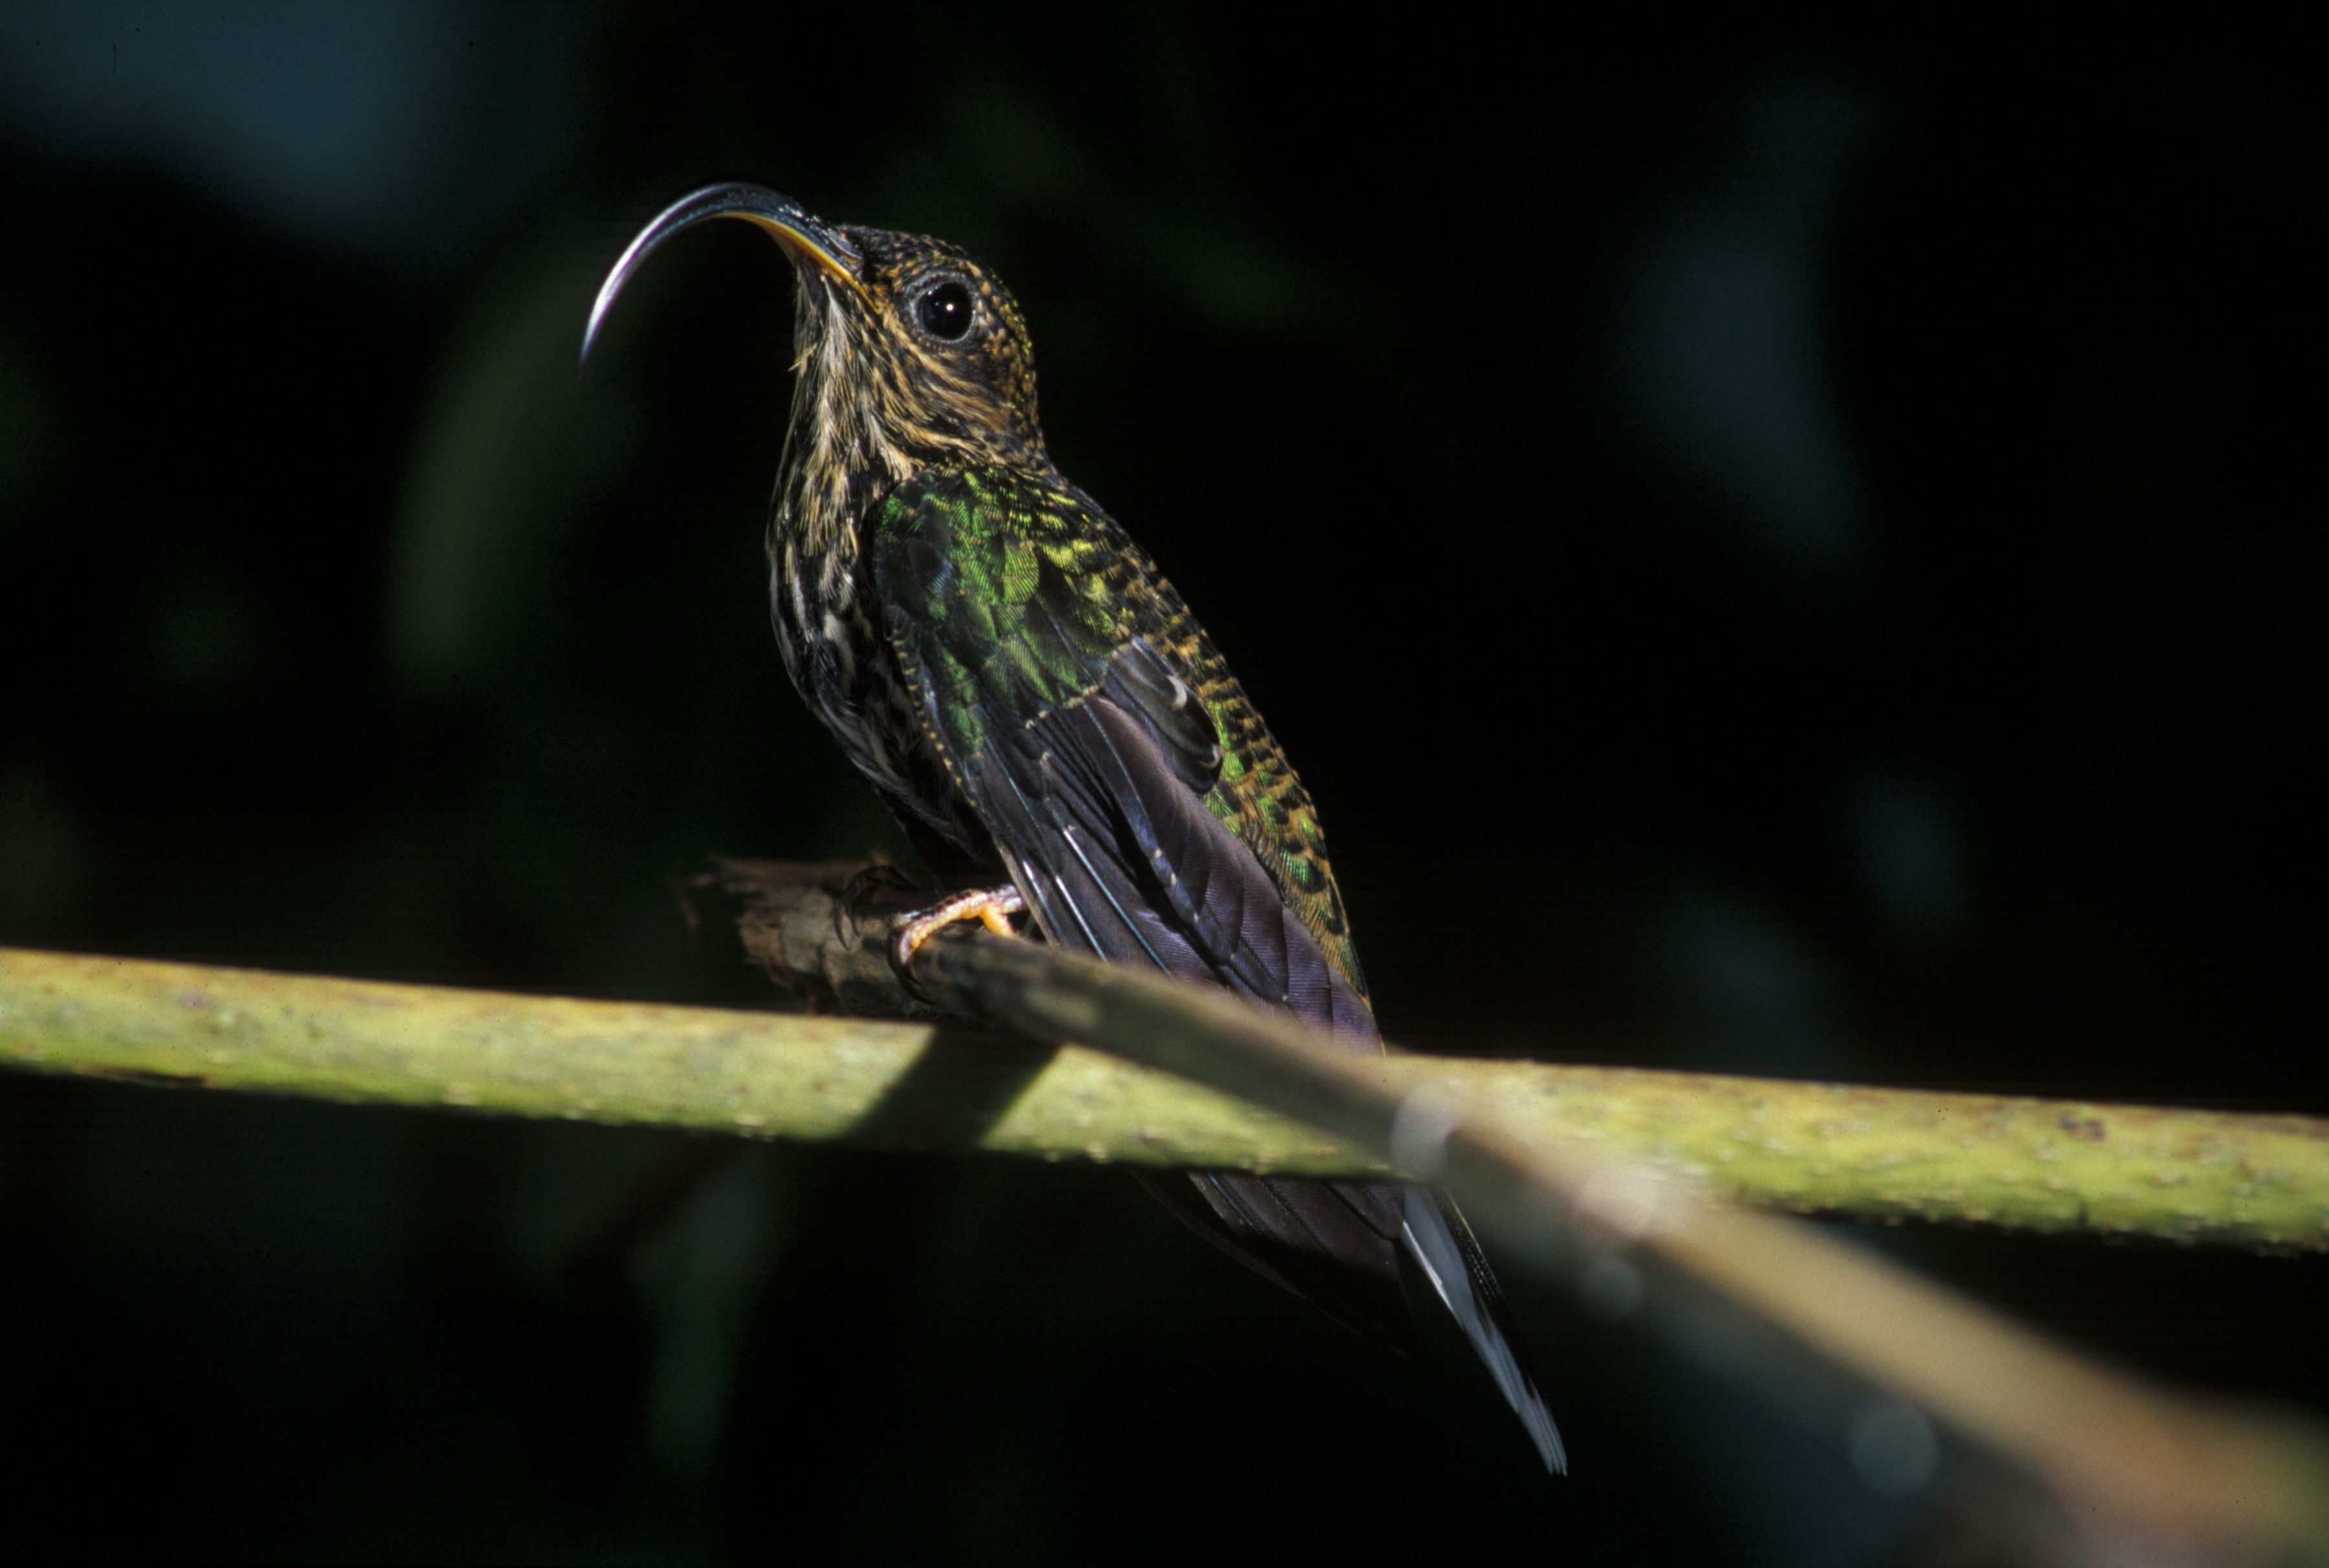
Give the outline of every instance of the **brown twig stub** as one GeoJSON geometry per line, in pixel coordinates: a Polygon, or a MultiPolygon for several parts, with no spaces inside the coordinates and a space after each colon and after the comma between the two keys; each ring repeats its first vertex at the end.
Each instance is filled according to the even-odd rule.
{"type": "Polygon", "coordinates": [[[824,1004],[856,1017],[936,1019],[947,1015],[910,995],[899,981],[887,952],[895,925],[930,902],[932,894],[885,863],[832,862],[803,863],[721,859],[707,879],[738,901],[738,930],[746,953],[780,985],[806,1001],[824,1004]]]}

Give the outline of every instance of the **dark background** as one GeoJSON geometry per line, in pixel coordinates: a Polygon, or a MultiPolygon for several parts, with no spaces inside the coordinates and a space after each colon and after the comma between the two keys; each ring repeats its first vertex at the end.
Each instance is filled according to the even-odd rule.
{"type": "MultiPolygon", "coordinates": [[[[957,8],[439,4],[10,6],[0,34],[0,943],[718,1005],[773,1003],[716,928],[691,933],[670,885],[716,852],[816,858],[892,846],[891,829],[787,689],[767,630],[760,531],[787,391],[788,273],[765,238],[723,224],[672,247],[634,286],[587,373],[573,360],[590,292],[632,230],[675,194],[714,177],[760,177],[828,216],[957,239],[1012,281],[1035,329],[1053,454],[1145,543],[1206,620],[1317,796],[1389,1034],[1421,1048],[2321,1111],[2317,663],[2319,124],[2298,50],[2176,36],[2052,52],[2023,40],[1702,39],[1688,59],[1441,16],[1258,35],[1246,11],[1153,6],[1050,18],[957,8]]],[[[682,1143],[655,1136],[0,1077],[0,1418],[23,1554],[631,1561],[1062,1560],[1406,1554],[1835,1564],[1932,1560],[1967,1507],[1955,1472],[1906,1499],[1872,1490],[1827,1422],[1791,1419],[1539,1286],[1522,1303],[1578,1472],[1556,1486],[1462,1365],[1381,1357],[1198,1243],[1114,1172],[765,1147],[729,1159],[638,1246],[592,1242],[682,1143]]],[[[2329,1412],[2329,1288],[2319,1262],[1946,1233],[1867,1236],[2010,1310],[2163,1377],[2329,1412]]]]}

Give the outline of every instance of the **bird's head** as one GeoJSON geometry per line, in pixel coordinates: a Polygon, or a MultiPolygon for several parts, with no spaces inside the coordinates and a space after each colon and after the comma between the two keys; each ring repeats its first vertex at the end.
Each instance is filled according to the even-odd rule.
{"type": "Polygon", "coordinates": [[[1032,349],[1023,317],[1003,284],[956,246],[927,237],[827,224],[771,190],[751,184],[724,184],[701,189],[670,205],[633,240],[601,288],[585,335],[585,355],[617,296],[647,255],[671,236],[701,222],[721,217],[749,221],[776,237],[793,262],[797,280],[796,390],[786,468],[812,491],[863,493],[936,463],[1043,460],[1032,349]]]}

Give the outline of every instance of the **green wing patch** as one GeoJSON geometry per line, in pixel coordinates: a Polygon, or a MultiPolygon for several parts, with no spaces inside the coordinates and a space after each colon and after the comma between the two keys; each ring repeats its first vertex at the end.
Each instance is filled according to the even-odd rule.
{"type": "Polygon", "coordinates": [[[1208,811],[1243,841],[1333,963],[1363,994],[1363,985],[1313,805],[1276,742],[1200,627],[1138,547],[1096,505],[1055,477],[995,468],[930,473],[891,493],[874,518],[874,545],[895,568],[884,580],[892,641],[910,681],[928,683],[930,741],[959,779],[958,760],[975,755],[999,724],[1017,725],[1088,694],[1104,679],[1112,656],[1138,635],[1176,666],[1211,719],[1221,747],[1218,773],[1202,798],[1208,811]]]}

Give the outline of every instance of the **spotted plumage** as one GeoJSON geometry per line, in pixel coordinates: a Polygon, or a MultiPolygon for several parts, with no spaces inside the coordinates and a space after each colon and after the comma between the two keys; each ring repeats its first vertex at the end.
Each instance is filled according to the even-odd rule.
{"type": "MultiPolygon", "coordinates": [[[[1221,986],[1297,1015],[1357,1052],[1381,1049],[1315,807],[1263,721],[1178,594],[1107,512],[1057,472],[1042,439],[1031,338],[1019,307],[995,277],[954,246],[922,237],[824,224],[762,187],[724,184],[684,197],[642,231],[603,288],[591,330],[635,267],[663,239],[707,217],[741,217],[775,234],[797,264],[796,387],[768,535],[773,624],[796,686],[941,875],[957,887],[1009,880],[1046,940],[1221,986]]],[[[1504,1331],[1495,1281],[1459,1214],[1419,1187],[1201,1172],[1148,1179],[1150,1189],[1209,1238],[1354,1327],[1400,1341],[1412,1332],[1398,1284],[1402,1254],[1456,1317],[1551,1469],[1562,1468],[1560,1438],[1504,1331]]]]}

